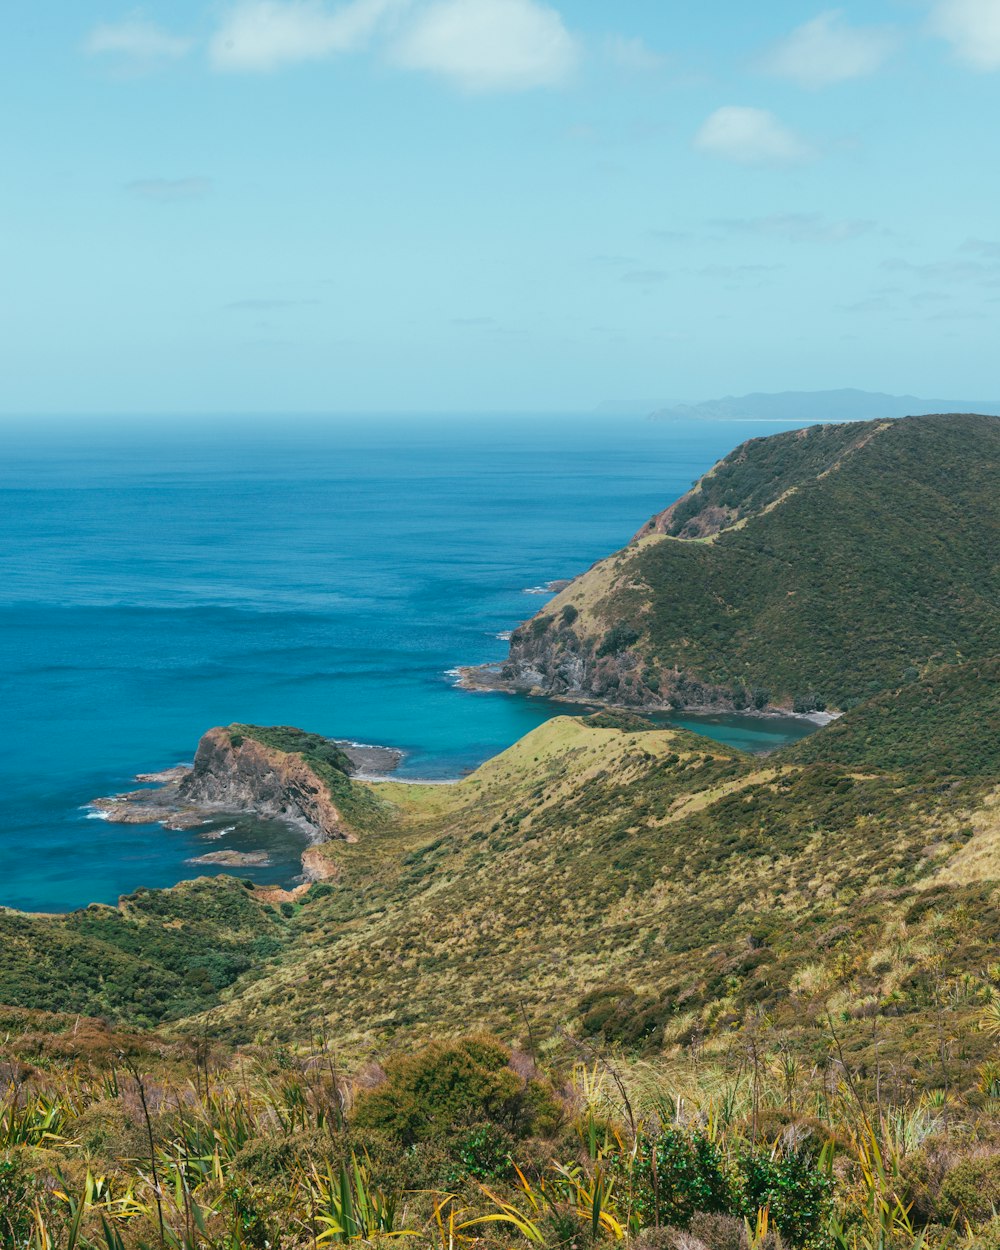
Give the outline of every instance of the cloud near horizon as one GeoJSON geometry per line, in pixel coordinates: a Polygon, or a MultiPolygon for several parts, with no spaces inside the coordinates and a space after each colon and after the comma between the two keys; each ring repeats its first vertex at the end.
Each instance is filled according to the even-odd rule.
{"type": "Polygon", "coordinates": [[[885,27],[851,27],[846,23],[842,9],[826,11],[797,28],[764,57],[761,67],[767,73],[790,80],[803,87],[816,89],[875,73],[889,56],[896,42],[895,32],[885,27]]]}
{"type": "Polygon", "coordinates": [[[975,69],[986,72],[1000,70],[1000,4],[995,0],[938,0],[932,11],[929,22],[930,32],[950,42],[958,59],[975,69]]]}
{"type": "Polygon", "coordinates": [[[831,220],[818,213],[776,213],[764,217],[716,219],[709,224],[734,234],[750,234],[775,238],[798,243],[838,243],[852,240],[877,230],[877,223],[869,219],[853,219],[831,220]]]}
{"type": "Polygon", "coordinates": [[[799,164],[815,155],[809,144],[768,110],[745,106],[723,106],[710,115],[695,135],[694,147],[708,154],[743,165],[777,166],[799,164]]]}
{"type": "Polygon", "coordinates": [[[126,185],[126,190],[142,199],[164,203],[203,198],[213,190],[213,183],[211,179],[203,177],[189,177],[177,179],[141,179],[132,181],[126,185]]]}

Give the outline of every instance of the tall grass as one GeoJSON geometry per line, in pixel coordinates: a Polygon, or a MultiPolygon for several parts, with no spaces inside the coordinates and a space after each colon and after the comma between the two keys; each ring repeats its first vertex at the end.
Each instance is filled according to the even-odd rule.
{"type": "Polygon", "coordinates": [[[264,1058],[258,1065],[245,1058],[226,1070],[160,1073],[54,1070],[10,1087],[0,1100],[0,1248],[25,1250],[319,1250],[330,1245],[400,1243],[421,1247],[579,1247],[651,1244],[647,1229],[708,1211],[748,1250],[922,1250],[948,1245],[986,1248],[972,1222],[958,1215],[929,1227],[914,1213],[907,1188],[908,1164],[940,1141],[981,1154],[995,1125],[988,1107],[924,1098],[908,1106],[878,1100],[847,1066],[793,1064],[779,1047],[748,1062],[738,1056],[730,1068],[591,1059],[566,1073],[563,1088],[565,1124],[540,1158],[541,1142],[512,1147],[509,1169],[488,1182],[467,1174],[450,1187],[406,1188],[394,1170],[392,1157],[370,1155],[350,1124],[351,1091],[341,1077],[310,1061],[286,1069],[264,1058]],[[95,1118],[125,1124],[126,1151],[93,1142],[95,1118]]]}

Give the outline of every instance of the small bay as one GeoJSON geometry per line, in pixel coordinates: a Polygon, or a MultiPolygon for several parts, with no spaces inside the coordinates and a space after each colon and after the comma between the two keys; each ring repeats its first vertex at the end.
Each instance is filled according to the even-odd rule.
{"type": "MultiPolygon", "coordinates": [[[[0,752],[0,905],[57,912],[220,869],[187,862],[215,849],[268,853],[268,865],[238,870],[258,882],[287,881],[296,874],[303,838],[292,831],[241,821],[219,839],[152,826],[120,826],[92,817],[87,800],[133,787],[133,775],[188,760],[205,729],[234,721],[296,725],[331,736],[398,747],[406,753],[399,775],[432,778],[458,777],[565,707],[549,701],[459,690],[449,672],[459,665],[500,661],[507,649],[502,636],[546,602],[533,589],[576,574],[616,548],[737,442],[788,426],[739,422],[667,422],[585,416],[433,417],[424,416],[7,423],[0,469],[0,676],[3,736],[0,752]]],[[[666,719],[750,750],[771,749],[814,728],[806,722],[767,718],[678,716],[666,719]]]]}

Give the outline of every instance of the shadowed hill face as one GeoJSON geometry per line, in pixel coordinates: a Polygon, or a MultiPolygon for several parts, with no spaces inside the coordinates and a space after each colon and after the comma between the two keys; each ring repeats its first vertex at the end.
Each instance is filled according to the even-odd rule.
{"type": "Polygon", "coordinates": [[[514,634],[503,678],[512,686],[571,696],[590,695],[627,706],[662,706],[844,708],[897,685],[906,671],[1000,653],[1000,570],[996,557],[1000,518],[1000,418],[957,415],[808,429],[749,442],[717,465],[697,487],[645,527],[629,547],[595,566],[514,634]]]}
{"type": "Polygon", "coordinates": [[[1000,780],[1000,657],[932,670],[920,679],[914,671],[898,690],[879,695],[821,733],[781,751],[781,758],[801,763],[822,762],[849,767],[875,767],[912,778],[978,778],[1000,780]]]}

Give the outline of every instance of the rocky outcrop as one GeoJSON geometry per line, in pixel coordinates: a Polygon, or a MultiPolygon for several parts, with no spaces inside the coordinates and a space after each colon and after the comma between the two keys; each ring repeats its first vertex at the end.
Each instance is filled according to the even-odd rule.
{"type": "MultiPolygon", "coordinates": [[[[192,829],[218,819],[220,814],[249,815],[283,821],[305,832],[314,845],[331,840],[356,841],[356,837],[343,819],[326,782],[301,754],[264,745],[245,732],[237,733],[222,727],[209,730],[200,740],[193,766],[178,766],[161,773],[140,775],[137,780],[159,783],[156,788],[141,789],[93,800],[90,806],[111,822],[133,824],[159,823],[176,830],[192,829]]],[[[349,785],[345,774],[342,784],[349,785]]]]}
{"type": "MultiPolygon", "coordinates": [[[[632,644],[638,641],[637,632],[622,628],[617,634],[610,629],[601,642],[579,635],[557,618],[551,618],[544,629],[536,623],[545,617],[536,619],[512,633],[508,658],[495,673],[495,681],[484,680],[480,684],[516,691],[542,693],[550,697],[647,710],[678,708],[718,711],[734,710],[735,704],[729,690],[704,683],[688,673],[675,669],[663,671],[652,666],[632,644]]],[[[468,684],[477,684],[474,675],[470,675],[468,684]]]]}
{"type": "Polygon", "coordinates": [[[355,837],[345,825],[325,783],[300,755],[271,748],[246,735],[232,735],[228,729],[216,728],[207,732],[200,741],[193,768],[180,784],[179,795],[182,802],[200,810],[236,812],[250,812],[258,816],[282,820],[304,830],[314,843],[335,839],[355,841],[355,837]]]}

